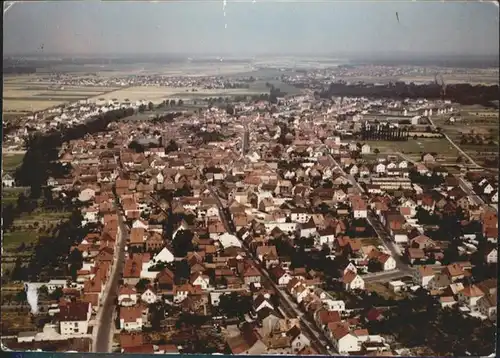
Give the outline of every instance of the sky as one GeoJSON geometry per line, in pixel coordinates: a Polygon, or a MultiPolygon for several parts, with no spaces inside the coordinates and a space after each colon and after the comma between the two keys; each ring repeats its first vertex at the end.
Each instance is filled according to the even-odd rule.
{"type": "Polygon", "coordinates": [[[394,1],[345,1],[325,0],[321,2],[272,0],[227,0],[224,17],[223,1],[204,1],[132,2],[87,0],[83,1],[24,2],[16,3],[4,16],[3,56],[22,54],[104,55],[137,54],[215,54],[246,55],[273,54],[331,55],[389,53],[448,55],[493,55],[499,53],[499,31],[498,8],[491,4],[474,2],[394,1]],[[399,24],[395,13],[399,15],[399,24]]]}

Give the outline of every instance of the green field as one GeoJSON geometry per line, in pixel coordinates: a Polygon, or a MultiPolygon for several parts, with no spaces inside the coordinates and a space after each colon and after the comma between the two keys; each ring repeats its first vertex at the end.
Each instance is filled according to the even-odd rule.
{"type": "Polygon", "coordinates": [[[481,165],[485,165],[485,159],[493,159],[498,156],[498,146],[499,140],[498,125],[499,123],[498,112],[478,106],[463,106],[460,111],[460,120],[453,123],[446,122],[450,116],[442,116],[432,119],[436,125],[442,128],[442,132],[445,133],[470,156],[481,165]],[[468,143],[466,144],[461,144],[462,135],[480,135],[484,140],[482,145],[468,143]],[[489,136],[493,140],[494,144],[489,144],[489,136]]]}
{"type": "Polygon", "coordinates": [[[31,243],[35,244],[39,237],[37,232],[33,230],[34,231],[19,231],[4,233],[3,236],[3,243],[2,241],[3,249],[7,252],[16,250],[23,241],[26,246],[31,243]]]}
{"type": "Polygon", "coordinates": [[[4,172],[11,172],[15,171],[16,168],[21,165],[24,157],[24,154],[3,154],[2,157],[2,168],[4,172]]]}
{"type": "Polygon", "coordinates": [[[12,204],[16,205],[17,200],[20,193],[24,191],[27,196],[27,188],[19,187],[15,187],[17,188],[3,188],[2,191],[2,206],[9,205],[7,204],[12,204]]]}

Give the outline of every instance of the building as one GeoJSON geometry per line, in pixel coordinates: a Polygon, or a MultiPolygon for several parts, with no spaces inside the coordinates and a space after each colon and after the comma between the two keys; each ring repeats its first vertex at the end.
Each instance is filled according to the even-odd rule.
{"type": "Polygon", "coordinates": [[[80,302],[71,302],[60,306],[59,318],[60,322],[60,331],[61,335],[66,336],[72,336],[86,334],[88,333],[88,328],[90,319],[92,312],[90,303],[80,302]]]}

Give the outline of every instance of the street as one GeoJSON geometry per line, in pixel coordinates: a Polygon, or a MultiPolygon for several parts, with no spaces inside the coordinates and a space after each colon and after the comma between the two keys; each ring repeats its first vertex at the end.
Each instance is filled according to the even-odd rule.
{"type": "MultiPolygon", "coordinates": [[[[413,272],[413,269],[406,264],[401,260],[401,253],[392,241],[391,235],[387,231],[378,218],[369,208],[368,210],[367,221],[373,228],[386,250],[389,251],[396,262],[397,269],[410,274],[413,272]]],[[[363,194],[364,190],[355,179],[354,177],[346,173],[331,155],[329,155],[330,160],[341,172],[351,183],[353,187],[357,190],[359,194],[363,194]]]]}
{"type": "Polygon", "coordinates": [[[103,303],[99,310],[96,320],[98,324],[94,328],[96,331],[93,348],[93,352],[104,352],[109,353],[112,345],[112,339],[111,334],[114,323],[114,312],[116,307],[115,302],[117,298],[118,288],[118,284],[123,268],[125,256],[125,245],[127,241],[128,233],[128,229],[123,220],[123,217],[120,211],[118,211],[118,220],[120,231],[118,242],[117,253],[112,269],[109,284],[105,287],[109,289],[104,291],[102,301],[103,303]]]}
{"type": "MultiPolygon", "coordinates": [[[[252,258],[255,266],[258,270],[265,281],[273,288],[280,298],[280,306],[289,318],[299,318],[302,324],[302,326],[308,334],[313,348],[322,355],[337,355],[337,353],[331,350],[331,344],[320,330],[316,327],[315,323],[311,323],[304,313],[297,308],[295,303],[291,301],[286,292],[282,291],[274,282],[270,277],[266,269],[264,269],[259,261],[255,258],[253,254],[246,245],[246,243],[240,240],[242,246],[246,251],[250,258],[252,258]]],[[[217,202],[221,219],[227,232],[235,235],[234,225],[229,218],[229,216],[219,197],[211,186],[207,185],[207,187],[217,202]]]]}

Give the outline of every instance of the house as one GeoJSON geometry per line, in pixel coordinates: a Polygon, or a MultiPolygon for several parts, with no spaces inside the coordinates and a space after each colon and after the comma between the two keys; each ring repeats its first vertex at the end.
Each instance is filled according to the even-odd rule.
{"type": "Polygon", "coordinates": [[[478,286],[474,285],[467,285],[458,294],[458,301],[460,304],[464,304],[468,306],[471,310],[476,310],[477,307],[476,307],[479,299],[484,296],[484,294],[478,286]]]}
{"type": "Polygon", "coordinates": [[[300,328],[294,325],[291,329],[286,332],[286,336],[290,339],[290,345],[292,348],[294,353],[296,353],[306,347],[310,345],[310,340],[302,333],[300,328]]]}
{"type": "Polygon", "coordinates": [[[266,307],[272,310],[275,309],[270,301],[270,295],[268,294],[260,294],[254,299],[253,306],[253,311],[258,312],[262,309],[266,307]]]}
{"type": "Polygon", "coordinates": [[[351,270],[348,270],[344,272],[344,274],[342,280],[344,287],[347,290],[364,290],[365,286],[365,285],[364,281],[358,273],[351,270]]]}
{"type": "Polygon", "coordinates": [[[137,293],[136,289],[127,285],[120,287],[118,297],[118,304],[121,306],[134,306],[137,302],[137,293]]]}
{"type": "Polygon", "coordinates": [[[422,162],[426,164],[433,163],[435,162],[435,157],[429,153],[427,153],[421,156],[423,157],[421,158],[422,162]]]}
{"type": "Polygon", "coordinates": [[[82,202],[86,202],[94,198],[96,193],[96,192],[94,189],[90,188],[86,188],[82,190],[81,190],[78,196],[78,200],[82,202]]]}
{"type": "Polygon", "coordinates": [[[154,256],[152,261],[155,263],[163,262],[168,263],[175,261],[175,256],[171,253],[172,252],[165,247],[159,252],[159,253],[154,256]]]}
{"type": "Polygon", "coordinates": [[[329,333],[330,338],[336,351],[342,354],[359,351],[359,347],[360,347],[357,336],[350,332],[349,325],[345,322],[337,322],[335,323],[331,323],[328,325],[329,333]]]}
{"type": "Polygon", "coordinates": [[[202,290],[207,290],[210,286],[210,280],[208,275],[205,275],[200,272],[199,272],[192,274],[189,281],[193,286],[197,286],[201,287],[202,290]]]}
{"type": "Polygon", "coordinates": [[[333,228],[331,227],[327,227],[326,229],[322,230],[318,230],[318,242],[319,246],[327,245],[330,247],[332,246],[335,240],[335,233],[333,228]]]}
{"type": "Polygon", "coordinates": [[[367,205],[365,201],[362,199],[353,197],[351,200],[352,207],[354,218],[367,218],[368,213],[367,209],[367,205]]]}
{"type": "Polygon", "coordinates": [[[492,248],[486,255],[486,261],[488,264],[495,263],[496,265],[497,261],[498,252],[497,248],[492,248]]]}
{"type": "Polygon", "coordinates": [[[489,293],[486,294],[477,301],[477,306],[480,313],[485,316],[489,319],[493,321],[496,321],[497,304],[497,293],[495,292],[491,294],[489,293]]]}
{"type": "Polygon", "coordinates": [[[82,335],[88,334],[88,327],[90,319],[92,313],[91,304],[83,302],[70,302],[60,306],[60,310],[58,315],[60,323],[60,331],[61,335],[65,336],[69,336],[82,335]]]}
{"type": "Polygon", "coordinates": [[[419,285],[425,288],[427,287],[429,283],[434,277],[434,272],[432,268],[432,267],[425,265],[419,267],[414,271],[413,276],[415,284],[419,285]]]}
{"type": "Polygon", "coordinates": [[[133,331],[141,330],[143,325],[142,314],[142,310],[140,306],[133,306],[131,307],[122,307],[120,310],[120,330],[133,331]]]}
{"type": "Polygon", "coordinates": [[[157,301],[158,300],[158,296],[155,293],[151,288],[147,288],[141,295],[141,301],[148,303],[146,304],[151,304],[157,301]]]}
{"type": "Polygon", "coordinates": [[[13,177],[9,174],[7,173],[3,175],[2,180],[2,187],[5,187],[10,188],[15,186],[15,181],[13,177]]]}
{"type": "Polygon", "coordinates": [[[261,276],[257,268],[252,265],[250,266],[249,266],[244,270],[242,274],[245,284],[249,285],[252,283],[260,283],[261,279],[261,276]]]}
{"type": "Polygon", "coordinates": [[[313,314],[314,318],[315,321],[319,328],[320,328],[325,332],[327,332],[329,323],[333,323],[336,322],[340,322],[341,320],[340,311],[336,311],[328,310],[324,308],[318,310],[313,314]]]}
{"type": "Polygon", "coordinates": [[[362,145],[361,149],[361,153],[364,154],[369,154],[371,153],[371,149],[370,145],[369,145],[365,143],[365,144],[362,145]]]}
{"type": "Polygon", "coordinates": [[[270,274],[278,285],[283,286],[289,285],[288,284],[292,278],[293,277],[280,266],[275,266],[269,270],[270,274]]]}
{"type": "Polygon", "coordinates": [[[126,349],[134,347],[138,347],[142,346],[144,341],[143,336],[143,334],[139,333],[121,333],[120,336],[119,340],[120,342],[120,346],[122,349],[126,349]]]}
{"type": "Polygon", "coordinates": [[[396,267],[396,262],[392,256],[386,253],[382,253],[376,249],[372,249],[369,253],[367,257],[369,260],[373,260],[372,259],[377,261],[382,265],[382,269],[385,271],[394,270],[396,267]]]}

